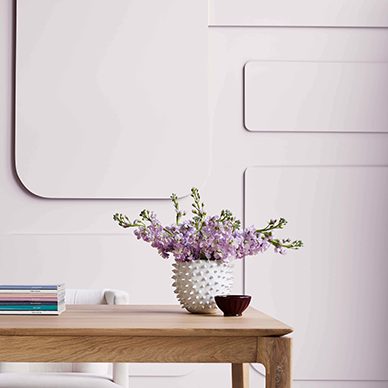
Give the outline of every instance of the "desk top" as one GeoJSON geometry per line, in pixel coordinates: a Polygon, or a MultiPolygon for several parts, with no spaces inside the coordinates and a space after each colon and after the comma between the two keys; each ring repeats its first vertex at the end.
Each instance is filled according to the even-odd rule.
{"type": "Polygon", "coordinates": [[[292,328],[277,320],[250,307],[241,317],[225,317],[221,314],[192,314],[174,305],[159,305],[155,306],[139,305],[67,305],[67,310],[59,316],[27,315],[0,315],[0,336],[8,335],[17,336],[57,336],[74,335],[103,336],[234,336],[253,336],[257,337],[276,336],[282,336],[293,332],[292,328]]]}

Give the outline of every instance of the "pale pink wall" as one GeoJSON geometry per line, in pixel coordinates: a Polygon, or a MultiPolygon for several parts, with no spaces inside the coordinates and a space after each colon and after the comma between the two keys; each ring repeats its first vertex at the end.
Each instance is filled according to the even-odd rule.
{"type": "MultiPolygon", "coordinates": [[[[209,115],[212,134],[212,157],[211,172],[202,191],[211,211],[226,207],[234,210],[239,217],[244,217],[244,170],[253,166],[316,166],[320,172],[320,166],[388,166],[388,138],[387,134],[319,133],[250,133],[243,128],[243,66],[248,61],[272,60],[317,61],[361,61],[388,62],[388,31],[384,28],[271,28],[248,26],[222,27],[216,24],[229,24],[236,14],[238,24],[256,24],[249,16],[254,12],[265,13],[265,2],[257,3],[247,2],[236,11],[232,2],[225,3],[225,11],[220,11],[221,3],[213,0],[210,5],[209,52],[209,115]]],[[[144,207],[154,208],[166,221],[172,214],[168,201],[121,200],[45,200],[32,196],[22,189],[15,176],[13,164],[12,91],[12,0],[3,0],[0,4],[0,138],[0,215],[0,282],[39,282],[64,280],[69,287],[114,287],[128,290],[133,303],[175,303],[171,288],[169,264],[161,259],[146,246],[128,237],[110,221],[113,211],[120,210],[133,214],[144,207]]],[[[144,368],[134,366],[131,373],[142,377],[133,377],[133,387],[196,387],[203,381],[211,381],[211,387],[225,387],[229,380],[227,366],[172,366],[166,369],[155,366],[144,368]]],[[[295,387],[334,388],[387,387],[387,381],[371,381],[381,377],[376,373],[366,382],[360,381],[334,382],[330,369],[326,369],[322,381],[297,381],[295,387]]],[[[340,18],[341,23],[384,25],[383,13],[376,13],[374,9],[384,10],[384,2],[373,1],[370,13],[366,2],[352,2],[340,1],[343,7],[353,5],[366,7],[350,19],[348,12],[340,18]]],[[[254,291],[254,302],[257,307],[264,306],[277,311],[278,318],[287,320],[288,312],[271,303],[274,294],[263,295],[256,292],[247,278],[247,292],[254,291]]],[[[251,258],[247,265],[252,275],[256,271],[260,277],[273,256],[251,258]],[[259,266],[263,260],[266,266],[259,266]]],[[[303,239],[301,220],[294,214],[290,222],[293,234],[303,239]]],[[[267,186],[265,179],[254,182],[255,190],[261,190],[278,195],[277,186],[267,186]]],[[[236,291],[243,291],[243,267],[237,266],[236,291]]],[[[263,384],[263,378],[252,368],[252,383],[263,384]]],[[[307,356],[326,365],[318,350],[307,356]]],[[[329,12],[322,20],[335,25],[336,21],[329,12]]],[[[303,364],[299,364],[297,377],[301,379],[310,378],[303,375],[303,364]]],[[[261,214],[250,215],[249,220],[264,221],[261,214]]],[[[360,351],[355,344],[348,352],[349,356],[360,351]]],[[[387,213],[386,204],[381,203],[381,217],[387,213]]],[[[267,281],[269,285],[275,275],[269,271],[267,281]]],[[[344,215],[339,209],[333,220],[344,215]]],[[[302,307],[296,299],[295,312],[302,307]]],[[[384,294],[381,299],[373,302],[384,304],[384,294]]],[[[281,289],[276,292],[287,294],[289,290],[281,289]]],[[[362,276],[354,267],[354,276],[362,276]]],[[[352,378],[351,369],[344,371],[352,378]]],[[[308,11],[302,20],[309,20],[308,11]]],[[[296,253],[289,259],[298,260],[296,253]]],[[[352,223],[347,234],[352,235],[352,223]]],[[[354,235],[358,237],[358,230],[354,229],[354,235]]]]}

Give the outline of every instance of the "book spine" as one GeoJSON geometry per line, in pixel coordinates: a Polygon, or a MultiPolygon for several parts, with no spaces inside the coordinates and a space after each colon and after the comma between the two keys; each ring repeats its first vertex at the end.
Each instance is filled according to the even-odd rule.
{"type": "MultiPolygon", "coordinates": [[[[34,303],[39,304],[37,303],[46,304],[63,304],[66,302],[63,300],[38,300],[40,299],[36,300],[35,299],[33,300],[23,300],[25,301],[13,300],[5,301],[5,304],[25,304],[34,303]]],[[[3,301],[0,301],[0,303],[3,303],[3,301]]]]}
{"type": "Polygon", "coordinates": [[[35,293],[50,294],[55,295],[63,293],[65,293],[65,289],[59,290],[39,289],[7,289],[3,288],[1,289],[0,290],[0,295],[3,294],[12,293],[16,294],[21,293],[35,293]]]}
{"type": "Polygon", "coordinates": [[[38,290],[36,291],[43,290],[50,290],[55,291],[64,289],[64,284],[61,284],[57,285],[0,285],[0,290],[38,290]]]}
{"type": "Polygon", "coordinates": [[[0,311],[0,315],[59,315],[65,310],[47,311],[43,311],[39,310],[29,311],[25,310],[27,311],[0,311]]]}
{"type": "Polygon", "coordinates": [[[53,311],[58,310],[58,305],[3,305],[1,306],[0,307],[0,311],[19,311],[24,310],[22,311],[29,310],[36,310],[53,311]]]}
{"type": "Polygon", "coordinates": [[[21,300],[23,301],[18,300],[6,301],[1,301],[0,299],[0,306],[17,305],[57,305],[65,302],[63,301],[37,301],[33,300],[31,301],[21,300]]]}

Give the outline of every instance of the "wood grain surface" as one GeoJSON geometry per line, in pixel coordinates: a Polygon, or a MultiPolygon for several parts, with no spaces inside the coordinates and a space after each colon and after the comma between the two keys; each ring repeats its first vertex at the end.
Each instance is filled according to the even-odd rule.
{"type": "Polygon", "coordinates": [[[59,316],[53,316],[31,315],[19,316],[0,315],[0,335],[31,336],[47,335],[52,336],[149,336],[236,336],[240,337],[280,336],[291,333],[292,329],[283,323],[249,307],[242,317],[225,317],[221,314],[191,314],[177,306],[109,305],[68,305],[67,310],[59,316]]]}
{"type": "Polygon", "coordinates": [[[168,362],[232,363],[232,388],[248,388],[248,363],[255,362],[262,363],[266,369],[266,388],[291,388],[291,339],[281,336],[293,332],[291,328],[279,321],[251,308],[246,311],[242,317],[224,317],[220,314],[208,315],[187,313],[178,306],[72,305],[61,316],[8,316],[0,316],[0,362],[168,362]]]}
{"type": "Polygon", "coordinates": [[[271,338],[258,338],[258,342],[257,346],[258,352],[257,357],[257,361],[265,366],[266,370],[266,388],[291,388],[292,381],[291,372],[291,353],[292,339],[287,337],[275,337],[271,338]]]}
{"type": "Polygon", "coordinates": [[[246,364],[239,364],[233,363],[232,366],[232,388],[249,388],[249,364],[245,363],[246,364]]]}
{"type": "Polygon", "coordinates": [[[211,363],[226,362],[240,363],[245,362],[255,362],[257,353],[257,337],[148,337],[94,336],[0,336],[0,361],[19,362],[175,362],[207,362],[211,363]]]}

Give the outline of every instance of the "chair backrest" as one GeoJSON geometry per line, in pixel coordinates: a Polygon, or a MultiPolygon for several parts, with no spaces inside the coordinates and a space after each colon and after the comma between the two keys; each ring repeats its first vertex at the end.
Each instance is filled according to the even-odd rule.
{"type": "MultiPolygon", "coordinates": [[[[127,364],[123,363],[112,364],[98,363],[0,363],[0,373],[11,372],[62,372],[89,373],[97,375],[108,376],[116,383],[124,387],[128,387],[128,369],[127,364]]],[[[129,304],[129,297],[127,293],[123,291],[108,289],[101,290],[87,289],[66,289],[65,300],[66,304],[129,304]]]]}

